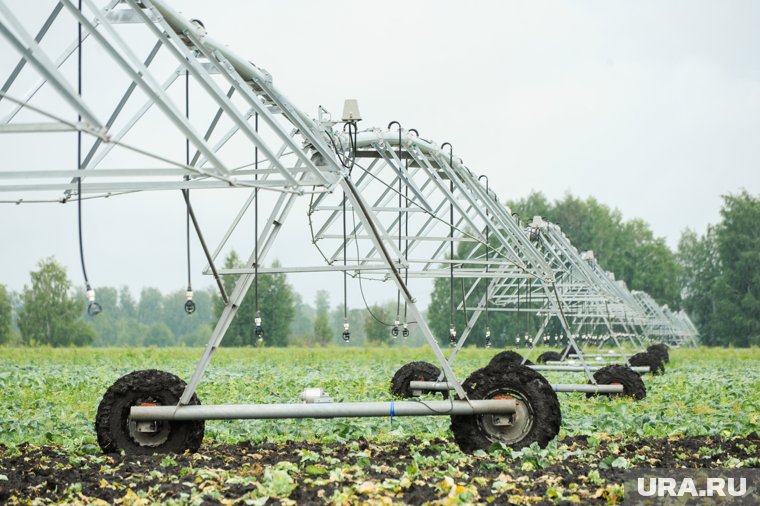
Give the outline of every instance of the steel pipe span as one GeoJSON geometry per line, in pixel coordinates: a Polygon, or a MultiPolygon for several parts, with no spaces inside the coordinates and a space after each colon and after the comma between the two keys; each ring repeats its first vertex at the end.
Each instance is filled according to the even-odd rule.
{"type": "Polygon", "coordinates": [[[510,414],[516,411],[515,399],[503,400],[476,400],[372,402],[289,404],[214,405],[158,406],[132,406],[130,414],[132,420],[141,421],[173,420],[178,421],[224,419],[265,419],[363,417],[455,415],[498,414],[510,414]]]}

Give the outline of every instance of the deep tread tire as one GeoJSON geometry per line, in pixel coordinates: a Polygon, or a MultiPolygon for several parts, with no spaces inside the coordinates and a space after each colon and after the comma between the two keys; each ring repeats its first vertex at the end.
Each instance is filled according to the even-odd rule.
{"type": "MultiPolygon", "coordinates": [[[[404,365],[396,371],[391,381],[390,391],[395,396],[403,398],[409,398],[413,397],[411,389],[409,387],[411,381],[437,381],[441,372],[440,368],[430,363],[422,361],[415,361],[404,365]]],[[[443,392],[444,398],[448,398],[448,392],[443,392]]]]}
{"type": "MultiPolygon", "coordinates": [[[[113,453],[122,450],[128,454],[183,453],[187,451],[194,452],[198,450],[202,443],[205,425],[204,421],[171,421],[157,422],[163,434],[161,439],[141,445],[130,433],[129,424],[129,411],[131,406],[144,402],[153,402],[159,405],[176,405],[185,389],[186,383],[178,377],[170,373],[158,370],[140,370],[128,374],[118,379],[106,392],[98,407],[95,426],[98,443],[105,453],[113,453]]],[[[198,397],[194,394],[189,403],[193,405],[200,405],[198,397]]]]}
{"type": "Polygon", "coordinates": [[[617,396],[631,397],[635,400],[643,400],[646,396],[646,387],[640,376],[634,371],[628,367],[621,365],[610,365],[597,370],[594,374],[594,378],[597,384],[605,385],[616,384],[622,384],[624,389],[622,394],[600,394],[588,393],[586,397],[593,397],[598,395],[617,396]]]}
{"type": "MultiPolygon", "coordinates": [[[[523,357],[517,352],[511,350],[507,350],[498,353],[492,357],[487,367],[493,367],[506,369],[516,365],[522,365],[523,357]]],[[[525,365],[533,365],[531,361],[527,361],[525,365]]]]}
{"type": "Polygon", "coordinates": [[[515,449],[526,447],[535,442],[541,447],[545,447],[559,432],[561,421],[561,411],[557,396],[549,382],[539,373],[525,366],[513,365],[507,369],[500,369],[489,366],[475,371],[463,384],[464,389],[470,399],[489,399],[501,395],[505,395],[517,398],[530,414],[530,424],[520,438],[504,441],[496,435],[489,433],[486,428],[489,415],[451,416],[451,427],[455,440],[463,452],[471,453],[477,450],[487,450],[494,442],[502,442],[515,449]]]}
{"type": "Polygon", "coordinates": [[[651,375],[661,375],[665,373],[665,368],[662,359],[657,355],[647,352],[640,352],[630,357],[628,361],[631,366],[649,366],[651,375]]]}
{"type": "Polygon", "coordinates": [[[660,343],[658,344],[650,345],[647,349],[648,352],[655,354],[661,357],[662,361],[665,363],[669,363],[669,354],[667,345],[660,343]]]}
{"type": "Polygon", "coordinates": [[[538,356],[537,361],[538,364],[544,364],[548,361],[561,361],[561,354],[557,352],[551,351],[547,351],[538,356]]]}

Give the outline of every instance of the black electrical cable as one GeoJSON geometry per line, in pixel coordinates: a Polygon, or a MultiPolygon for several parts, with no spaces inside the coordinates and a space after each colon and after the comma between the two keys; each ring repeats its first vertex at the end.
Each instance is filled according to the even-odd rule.
{"type": "MultiPolygon", "coordinates": [[[[456,340],[455,313],[454,275],[454,242],[453,238],[455,225],[454,225],[453,190],[454,192],[453,178],[450,177],[450,208],[450,231],[449,235],[450,245],[450,327],[450,344],[454,344],[456,340]]],[[[441,145],[442,150],[444,146],[448,145],[450,153],[449,160],[449,167],[453,172],[453,149],[451,144],[447,142],[441,145]]]]}
{"type": "Polygon", "coordinates": [[[460,278],[461,284],[462,303],[464,316],[465,326],[469,326],[469,321],[467,312],[466,297],[465,286],[465,282],[464,278],[460,278]]]}
{"type": "MultiPolygon", "coordinates": [[[[403,162],[402,145],[402,133],[399,127],[399,144],[398,149],[399,163],[398,186],[398,206],[399,210],[398,215],[398,221],[397,225],[398,229],[398,247],[400,253],[402,250],[402,209],[401,211],[402,204],[402,166],[403,162]]],[[[396,322],[400,320],[400,313],[401,299],[400,290],[397,290],[396,322]]],[[[399,258],[399,263],[401,263],[401,258],[399,258]]]]}
{"type": "Polygon", "coordinates": [[[517,335],[516,338],[516,344],[519,343],[520,335],[521,320],[519,315],[520,309],[520,283],[518,278],[516,283],[517,301],[516,323],[515,326],[517,335]]]}
{"type": "Polygon", "coordinates": [[[343,237],[343,264],[344,268],[343,273],[343,295],[344,323],[342,335],[342,338],[347,344],[350,340],[350,330],[348,320],[347,297],[347,279],[348,275],[347,268],[347,235],[346,212],[346,206],[347,196],[344,190],[342,204],[342,215],[343,237]]]}
{"type": "MultiPolygon", "coordinates": [[[[88,301],[87,311],[90,316],[94,316],[102,311],[102,307],[95,300],[95,295],[89,281],[85,265],[83,241],[82,212],[82,196],[81,175],[77,179],[77,213],[78,235],[80,260],[83,276],[85,282],[88,301]]],[[[79,96],[82,97],[82,44],[83,40],[82,33],[82,24],[78,21],[77,60],[77,91],[79,96]]],[[[77,169],[82,171],[82,130],[77,130],[77,169]]],[[[81,14],[82,8],[82,0],[78,1],[78,9],[81,14]]],[[[78,113],[78,123],[81,123],[82,119],[81,113],[78,113]]]]}
{"type": "MultiPolygon", "coordinates": [[[[404,218],[405,216],[405,238],[404,259],[406,264],[405,269],[405,278],[404,282],[408,287],[408,259],[409,237],[409,214],[408,209],[405,209],[404,218]]],[[[405,339],[409,336],[409,332],[407,318],[407,306],[408,304],[405,298],[404,302],[403,319],[403,325],[402,334],[405,339]]],[[[405,187],[405,200],[408,208],[408,201],[409,183],[405,187]]],[[[408,175],[408,160],[405,165],[408,175]]],[[[401,200],[401,195],[399,195],[399,200],[401,200]]]]}
{"type": "MultiPolygon", "coordinates": [[[[400,253],[402,239],[401,220],[402,216],[401,212],[402,200],[402,166],[401,166],[403,158],[402,143],[402,131],[400,123],[397,121],[391,121],[388,126],[388,131],[394,124],[398,126],[398,171],[397,175],[398,183],[398,206],[399,210],[398,215],[398,248],[400,253]]],[[[391,332],[392,337],[394,338],[398,337],[400,329],[399,330],[401,301],[401,294],[400,289],[397,292],[396,317],[394,321],[394,325],[391,332]]],[[[401,263],[401,258],[399,258],[399,263],[401,263]]]]}
{"type": "Polygon", "coordinates": [[[343,126],[344,132],[348,129],[349,145],[349,153],[348,157],[344,157],[334,140],[332,132],[329,130],[325,130],[335,153],[341,163],[341,165],[349,170],[349,175],[350,175],[356,160],[356,154],[358,134],[358,126],[353,122],[348,122],[343,126]]]}
{"type": "MultiPolygon", "coordinates": [[[[358,274],[358,276],[360,291],[365,307],[372,318],[378,323],[384,326],[389,327],[393,327],[393,324],[386,323],[379,319],[372,311],[368,304],[363,290],[363,286],[361,274],[358,274]]],[[[355,238],[354,240],[356,246],[357,258],[358,262],[361,257],[358,242],[355,238]]],[[[355,215],[352,208],[352,214],[353,230],[356,231],[356,224],[355,215]]],[[[408,322],[411,323],[417,323],[415,322],[408,322]]]]}
{"type": "MultiPolygon", "coordinates": [[[[187,274],[187,280],[186,301],[184,305],[184,310],[187,315],[194,314],[196,307],[193,297],[191,270],[190,228],[191,215],[190,208],[190,189],[183,189],[185,199],[186,215],[186,252],[187,274]]],[[[190,113],[189,92],[189,71],[185,70],[185,107],[186,119],[189,120],[190,113]]],[[[190,142],[188,137],[185,138],[185,164],[189,166],[190,162],[190,142]]],[[[189,181],[189,175],[185,175],[184,180],[189,181]]]]}
{"type": "MultiPolygon", "coordinates": [[[[259,202],[259,189],[258,186],[254,188],[254,233],[255,237],[254,272],[255,317],[254,320],[255,327],[254,332],[256,337],[259,342],[263,341],[264,332],[260,313],[259,296],[259,202]]],[[[258,182],[259,154],[258,146],[254,146],[254,179],[258,182]]],[[[254,124],[255,132],[258,133],[259,127],[259,116],[257,111],[254,116],[254,124]]]]}
{"type": "MultiPolygon", "coordinates": [[[[491,346],[490,326],[489,307],[489,296],[491,280],[488,275],[489,271],[490,229],[489,213],[488,206],[486,206],[486,246],[485,250],[486,266],[485,270],[486,274],[485,310],[486,322],[485,344],[487,348],[491,346]]],[[[486,184],[486,197],[488,197],[489,189],[489,178],[485,175],[481,175],[478,179],[485,178],[486,184]]]]}
{"type": "MultiPolygon", "coordinates": [[[[258,204],[259,204],[258,195],[259,189],[257,185],[254,189],[254,253],[254,288],[255,310],[258,315],[259,309],[259,281],[258,277],[259,257],[259,247],[258,243],[259,235],[258,204]]],[[[258,182],[258,147],[254,146],[254,180],[258,182]]],[[[258,131],[258,113],[255,113],[254,124],[256,132],[258,131]]]]}
{"type": "Polygon", "coordinates": [[[529,284],[529,279],[526,279],[526,286],[527,292],[526,296],[527,300],[527,311],[526,316],[527,336],[532,336],[533,332],[532,325],[533,321],[532,316],[532,309],[531,305],[532,293],[532,277],[529,284]]]}

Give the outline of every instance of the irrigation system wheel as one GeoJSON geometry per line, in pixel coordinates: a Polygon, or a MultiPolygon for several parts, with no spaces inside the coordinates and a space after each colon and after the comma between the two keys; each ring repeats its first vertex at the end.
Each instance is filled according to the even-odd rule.
{"type": "MultiPolygon", "coordinates": [[[[105,453],[112,453],[122,450],[128,454],[183,453],[187,451],[195,452],[199,449],[204,435],[204,421],[169,421],[137,422],[130,419],[130,407],[141,405],[156,405],[171,406],[177,404],[186,386],[185,382],[175,375],[159,370],[140,370],[128,374],[118,379],[106,392],[98,407],[95,426],[98,443],[105,453]]],[[[189,404],[197,405],[201,402],[194,394],[189,404]]]]}
{"type": "Polygon", "coordinates": [[[651,375],[661,375],[665,373],[665,367],[662,358],[658,355],[647,352],[640,352],[630,357],[628,361],[631,366],[649,366],[651,375]]]}
{"type": "MultiPolygon", "coordinates": [[[[515,365],[522,365],[523,357],[518,353],[511,350],[507,350],[497,353],[490,361],[487,367],[495,367],[504,369],[509,368],[515,365]]],[[[528,361],[527,360],[526,365],[532,365],[532,362],[528,361]]]]}
{"type": "MultiPolygon", "coordinates": [[[[405,398],[409,398],[413,397],[412,391],[409,387],[411,381],[437,381],[441,371],[438,367],[430,363],[422,361],[415,361],[404,365],[396,371],[391,381],[391,385],[390,389],[392,394],[398,397],[405,398]]],[[[448,392],[444,390],[443,394],[444,398],[448,398],[448,392]]]]}
{"type": "Polygon", "coordinates": [[[597,384],[605,385],[618,384],[623,386],[623,393],[600,394],[588,393],[586,397],[593,397],[598,395],[619,396],[630,397],[636,400],[643,400],[646,396],[646,388],[644,383],[640,376],[634,371],[628,367],[616,364],[603,367],[594,373],[594,378],[597,384]]]}
{"type": "Polygon", "coordinates": [[[451,417],[451,428],[457,443],[464,452],[472,452],[479,449],[486,450],[494,443],[499,442],[516,449],[528,446],[535,442],[544,447],[558,434],[561,422],[560,405],[556,394],[547,380],[539,373],[527,367],[513,364],[509,369],[500,369],[489,366],[476,371],[462,384],[470,400],[481,399],[503,399],[514,398],[517,402],[517,411],[512,415],[475,415],[451,417]]]}
{"type": "Polygon", "coordinates": [[[561,354],[557,352],[552,351],[548,351],[539,355],[537,359],[537,364],[544,364],[548,361],[561,361],[561,354]]]}
{"type": "Polygon", "coordinates": [[[664,363],[669,363],[669,354],[667,345],[661,343],[659,344],[650,345],[647,349],[648,352],[660,356],[664,363]]]}

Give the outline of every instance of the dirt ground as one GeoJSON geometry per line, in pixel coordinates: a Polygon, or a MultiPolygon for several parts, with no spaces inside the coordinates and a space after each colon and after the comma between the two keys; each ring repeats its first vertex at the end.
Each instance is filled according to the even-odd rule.
{"type": "Polygon", "coordinates": [[[473,456],[462,455],[450,441],[410,439],[380,442],[362,439],[341,444],[321,444],[304,442],[252,444],[243,441],[237,444],[206,443],[197,454],[148,456],[102,455],[97,447],[87,445],[73,451],[55,446],[22,445],[13,449],[0,446],[0,504],[52,503],[159,504],[372,504],[425,503],[448,504],[488,503],[501,504],[615,504],[622,499],[621,477],[626,468],[698,468],[757,467],[760,456],[760,437],[754,432],[744,437],[692,437],[661,439],[627,439],[605,435],[567,437],[545,451],[534,447],[515,454],[502,448],[473,456]]]}

